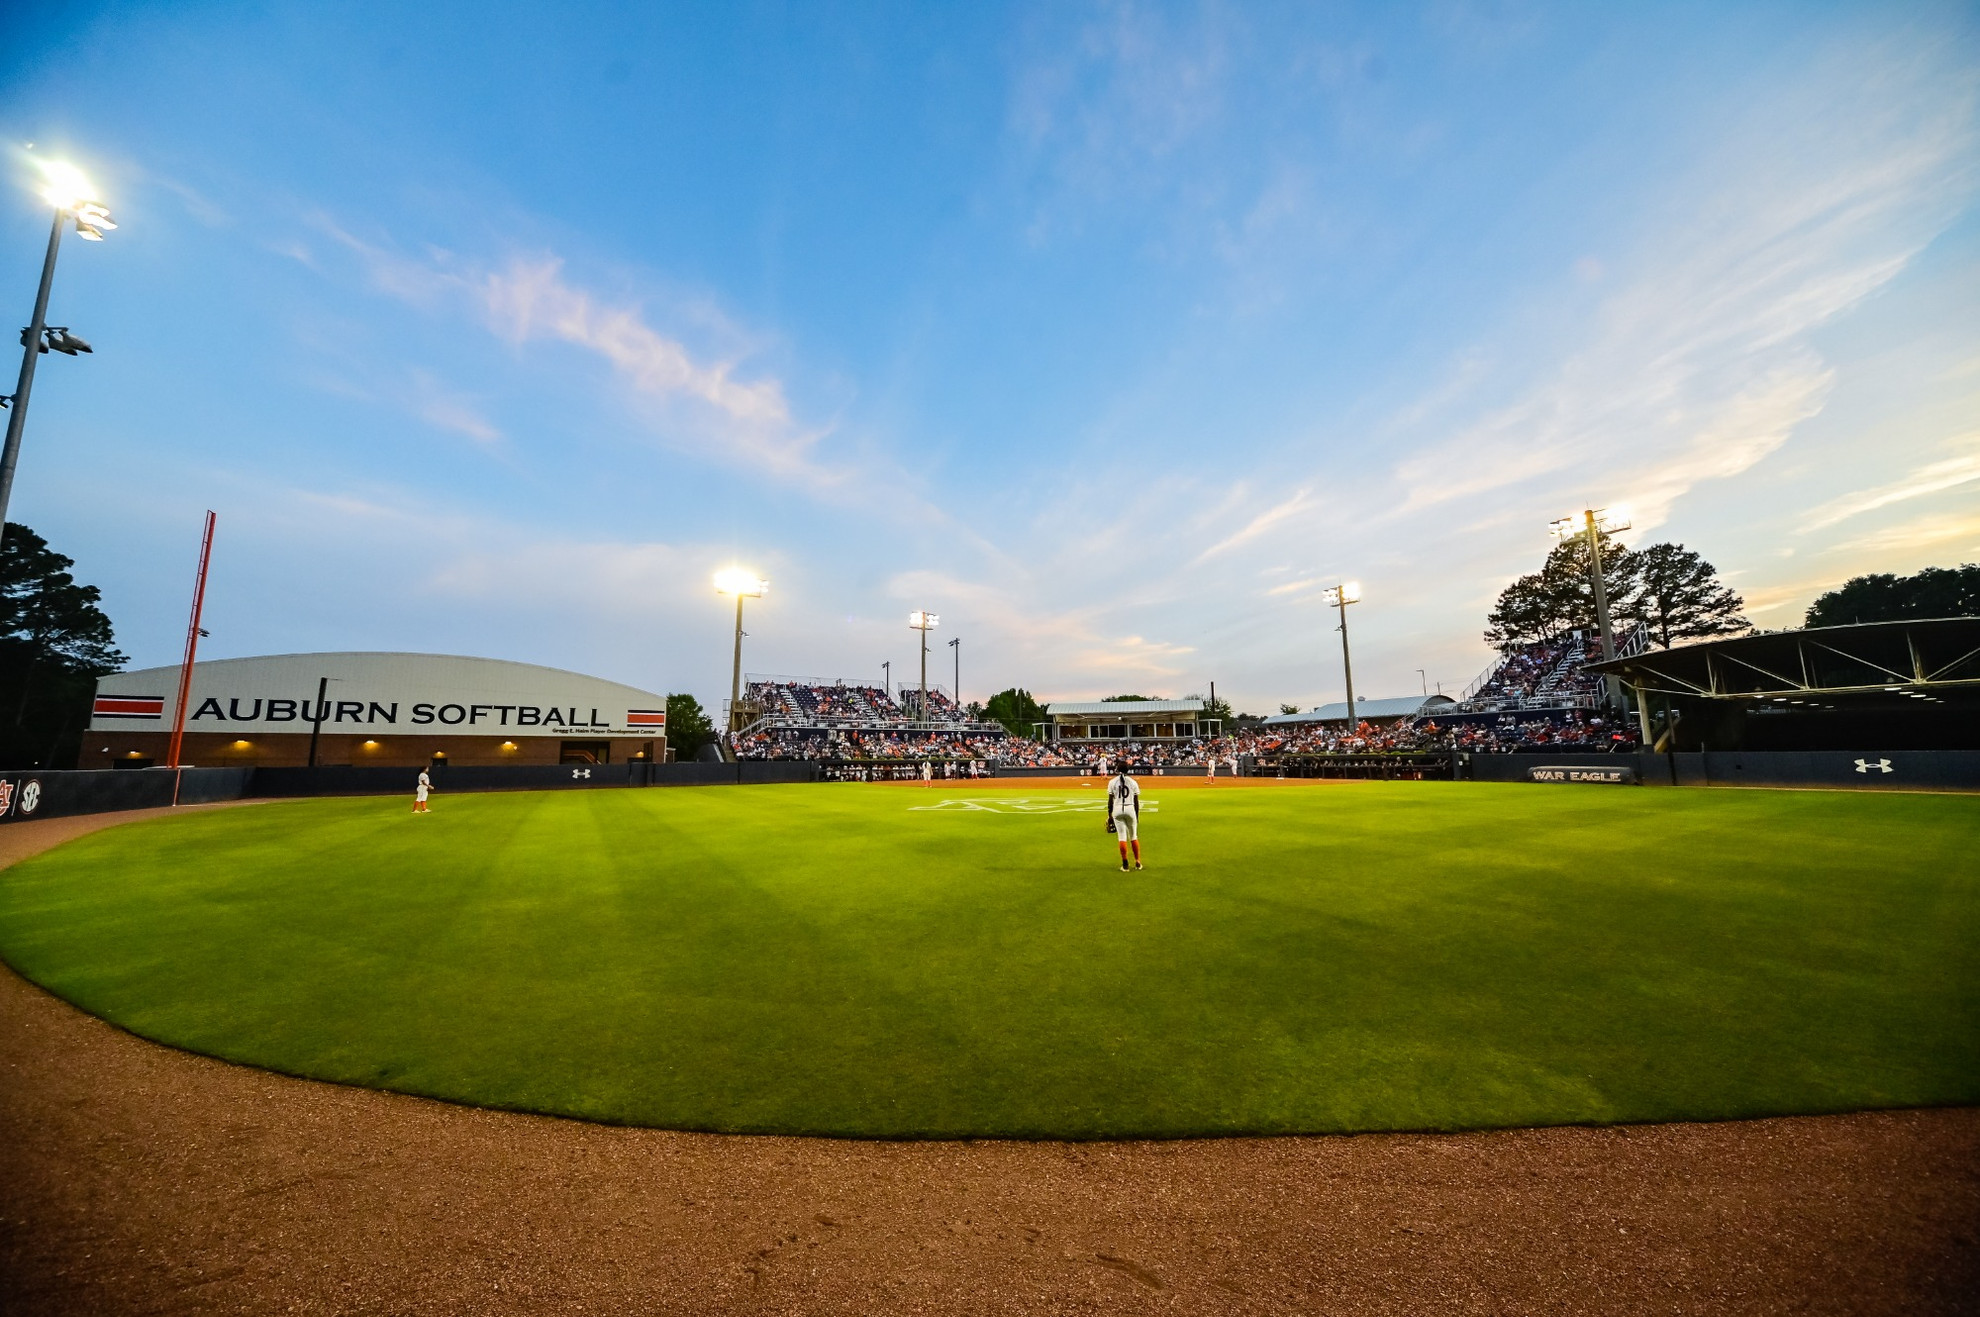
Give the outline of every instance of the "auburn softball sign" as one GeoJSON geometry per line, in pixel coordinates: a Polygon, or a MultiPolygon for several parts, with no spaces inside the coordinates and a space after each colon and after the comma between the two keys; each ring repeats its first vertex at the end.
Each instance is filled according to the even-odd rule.
{"type": "MultiPolygon", "coordinates": [[[[308,732],[372,735],[426,731],[495,736],[665,736],[665,696],[628,686],[559,670],[495,660],[426,655],[324,653],[195,663],[185,722],[186,731],[239,735],[308,732]]],[[[160,668],[105,677],[99,681],[90,724],[93,731],[169,729],[176,715],[177,668],[160,668]]]]}

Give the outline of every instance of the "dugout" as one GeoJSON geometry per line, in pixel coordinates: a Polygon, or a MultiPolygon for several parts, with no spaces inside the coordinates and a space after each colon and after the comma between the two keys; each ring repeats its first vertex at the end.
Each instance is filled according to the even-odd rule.
{"type": "MultiPolygon", "coordinates": [[[[181,763],[240,767],[603,764],[664,761],[667,752],[664,695],[568,671],[503,660],[432,654],[359,652],[277,655],[198,662],[193,666],[181,763]]],[[[166,763],[182,669],[176,665],[115,674],[99,679],[80,768],[145,767],[166,763]]]]}
{"type": "Polygon", "coordinates": [[[1775,632],[1700,642],[1587,665],[1588,672],[1619,676],[1635,693],[1644,744],[1660,751],[1907,751],[1980,749],[1980,617],[1873,623],[1775,632]]]}
{"type": "Polygon", "coordinates": [[[1168,742],[1220,735],[1221,720],[1203,718],[1204,702],[1199,699],[1132,701],[1059,702],[1046,705],[1046,732],[1048,740],[1082,744],[1131,741],[1140,742],[1168,742]]]}

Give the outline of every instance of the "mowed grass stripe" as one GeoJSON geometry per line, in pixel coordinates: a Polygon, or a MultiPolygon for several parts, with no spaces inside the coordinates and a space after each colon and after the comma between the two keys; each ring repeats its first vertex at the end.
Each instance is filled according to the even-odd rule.
{"type": "Polygon", "coordinates": [[[417,820],[400,800],[311,800],[163,819],[98,833],[0,874],[0,955],[51,990],[146,1037],[287,1072],[490,1105],[677,1128],[893,1136],[1112,1136],[1418,1129],[1720,1117],[1967,1102],[1980,1098],[1980,904],[1973,865],[1980,801],[1950,796],[1371,783],[1312,789],[1169,791],[1150,779],[1146,873],[1121,875],[1098,815],[912,808],[986,793],[858,785],[451,796],[417,820]]]}

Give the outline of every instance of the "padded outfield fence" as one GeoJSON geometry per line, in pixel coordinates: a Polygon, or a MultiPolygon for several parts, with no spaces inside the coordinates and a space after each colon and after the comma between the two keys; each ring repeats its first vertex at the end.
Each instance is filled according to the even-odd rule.
{"type": "MultiPolygon", "coordinates": [[[[1448,753],[1298,755],[1245,763],[1245,776],[1592,785],[1959,791],[1980,792],[1980,750],[1575,754],[1496,754],[1448,753]]],[[[0,771],[0,822],[258,798],[410,795],[417,768],[327,766],[315,768],[222,768],[0,771]]],[[[445,767],[432,773],[441,794],[525,790],[781,784],[857,780],[919,780],[920,761],[746,761],[723,763],[654,763],[445,767]]],[[[1065,777],[1082,775],[1078,768],[993,768],[991,778],[1065,777]]],[[[1135,769],[1143,777],[1204,775],[1201,767],[1135,769]]],[[[936,783],[959,784],[970,779],[937,777],[936,783]]]]}

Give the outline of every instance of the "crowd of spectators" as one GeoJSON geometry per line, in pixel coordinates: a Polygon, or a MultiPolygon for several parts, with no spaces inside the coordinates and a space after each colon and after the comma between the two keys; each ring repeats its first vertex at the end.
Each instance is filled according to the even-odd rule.
{"type": "MultiPolygon", "coordinates": [[[[1638,748],[1634,728],[1581,707],[1523,720],[1510,710],[1490,719],[1408,719],[1378,726],[1364,720],[1352,729],[1315,723],[1246,728],[1216,738],[1098,743],[1042,742],[1009,734],[997,725],[975,721],[943,692],[930,690],[927,720],[914,717],[920,690],[904,690],[905,707],[877,686],[756,680],[748,690],[765,715],[752,730],[727,740],[739,759],[820,761],[874,767],[876,776],[899,775],[894,766],[933,763],[937,774],[977,775],[1001,766],[1099,773],[1125,761],[1144,773],[1216,763],[1232,771],[1241,763],[1268,766],[1288,755],[1448,752],[1505,753],[1554,747],[1623,751],[1638,748]]],[[[1565,693],[1592,694],[1600,687],[1580,669],[1581,638],[1523,646],[1511,653],[1466,706],[1516,710],[1526,701],[1565,693]]]]}
{"type": "Polygon", "coordinates": [[[1258,730],[1223,738],[1217,751],[1219,759],[1235,754],[1265,761],[1288,755],[1329,754],[1426,753],[1456,750],[1475,753],[1507,753],[1554,746],[1571,746],[1579,749],[1634,750],[1638,739],[1630,726],[1593,712],[1574,709],[1558,719],[1536,718],[1520,721],[1509,715],[1493,721],[1438,722],[1433,718],[1403,721],[1379,727],[1363,721],[1353,730],[1316,724],[1258,730]]]}
{"type": "Polygon", "coordinates": [[[900,728],[768,728],[747,732],[732,739],[731,746],[739,758],[755,760],[1004,760],[1014,740],[1001,730],[980,728],[934,731],[900,728]]]}
{"type": "MultiPolygon", "coordinates": [[[[1602,693],[1602,679],[1586,671],[1590,639],[1579,630],[1564,637],[1511,647],[1477,689],[1458,706],[1460,710],[1471,712],[1596,705],[1602,693]]],[[[1618,639],[1621,652],[1629,653],[1632,633],[1618,639]]]]}
{"type": "Polygon", "coordinates": [[[983,729],[943,731],[795,728],[758,729],[731,742],[739,758],[758,760],[811,760],[885,763],[956,762],[1098,773],[1124,761],[1143,771],[1203,766],[1214,760],[1229,771],[1242,762],[1270,765],[1289,755],[1469,752],[1510,753],[1556,747],[1620,752],[1639,748],[1633,726],[1595,712],[1574,710],[1556,719],[1502,717],[1494,721],[1404,721],[1379,727],[1364,721],[1352,730],[1315,724],[1256,729],[1210,739],[1089,744],[1041,742],[983,729]]]}

